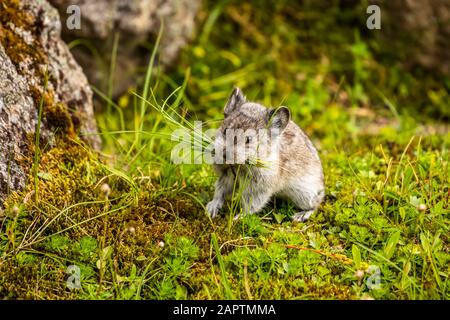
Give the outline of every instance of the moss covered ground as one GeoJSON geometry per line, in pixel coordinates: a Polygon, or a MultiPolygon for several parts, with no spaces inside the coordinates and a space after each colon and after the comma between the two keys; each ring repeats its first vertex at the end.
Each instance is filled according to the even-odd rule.
{"type": "Polygon", "coordinates": [[[176,68],[164,71],[154,66],[147,97],[159,112],[132,93],[143,94],[141,81],[115,102],[105,100],[103,111],[96,113],[105,147],[100,154],[93,152],[78,139],[59,136],[56,149],[41,148],[37,187],[31,183],[21,192],[9,195],[0,224],[0,297],[7,298],[52,299],[450,299],[450,211],[449,166],[450,133],[448,129],[449,78],[431,76],[423,71],[408,71],[384,55],[378,39],[360,26],[348,27],[347,22],[356,20],[354,11],[340,13],[338,22],[335,6],[321,7],[312,3],[304,15],[296,6],[283,1],[272,4],[262,1],[260,6],[233,1],[228,3],[209,1],[201,13],[199,34],[183,53],[176,68]],[[175,129],[161,111],[161,106],[173,108],[188,121],[203,120],[206,127],[218,127],[226,98],[234,85],[240,86],[250,99],[272,106],[289,105],[294,120],[309,134],[319,151],[324,166],[326,185],[326,200],[318,212],[304,223],[291,223],[290,218],[296,210],[291,203],[276,200],[260,213],[233,222],[235,208],[231,202],[220,218],[211,221],[203,208],[212,196],[215,177],[212,168],[206,164],[176,165],[169,160],[173,143],[168,136],[175,129]],[[76,266],[80,272],[80,287],[70,289],[73,279],[70,266],[76,266]]]}

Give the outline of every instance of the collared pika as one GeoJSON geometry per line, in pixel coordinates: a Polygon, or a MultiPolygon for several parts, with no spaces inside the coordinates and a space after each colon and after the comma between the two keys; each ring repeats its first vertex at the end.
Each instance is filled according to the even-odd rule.
{"type": "MultiPolygon", "coordinates": [[[[253,214],[263,209],[273,195],[291,199],[300,211],[293,216],[293,221],[302,222],[308,219],[312,215],[322,202],[324,198],[324,180],[321,162],[315,147],[300,127],[290,120],[290,110],[286,107],[280,107],[276,109],[269,109],[259,104],[247,101],[240,89],[235,88],[229,98],[224,110],[224,122],[217,132],[214,144],[214,167],[219,177],[215,185],[214,198],[207,205],[207,210],[211,217],[216,217],[223,206],[225,200],[233,194],[237,186],[241,187],[240,200],[243,214],[253,214]]],[[[235,219],[239,218],[238,214],[235,219]]]]}

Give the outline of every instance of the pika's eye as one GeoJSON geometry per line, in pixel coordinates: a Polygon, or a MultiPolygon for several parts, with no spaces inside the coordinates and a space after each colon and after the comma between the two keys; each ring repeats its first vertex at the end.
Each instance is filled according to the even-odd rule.
{"type": "Polygon", "coordinates": [[[248,144],[250,144],[252,140],[251,137],[247,136],[246,139],[245,143],[248,144]]]}

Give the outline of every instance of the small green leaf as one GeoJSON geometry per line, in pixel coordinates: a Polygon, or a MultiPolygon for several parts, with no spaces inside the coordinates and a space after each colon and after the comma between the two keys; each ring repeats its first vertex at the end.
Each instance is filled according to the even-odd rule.
{"type": "Polygon", "coordinates": [[[51,181],[53,178],[53,176],[49,173],[44,172],[40,172],[36,175],[40,178],[44,180],[51,181]]]}
{"type": "Polygon", "coordinates": [[[284,218],[284,214],[280,213],[277,213],[273,212],[273,215],[275,219],[278,224],[281,224],[284,218]]]}
{"type": "Polygon", "coordinates": [[[428,239],[426,235],[424,234],[426,233],[421,233],[420,236],[421,244],[423,248],[426,252],[428,252],[430,248],[430,244],[428,239]]]}
{"type": "Polygon", "coordinates": [[[103,248],[102,253],[102,258],[105,260],[109,258],[111,256],[112,252],[112,247],[110,246],[106,246],[108,247],[103,248]]]}
{"type": "Polygon", "coordinates": [[[386,245],[384,250],[384,254],[387,259],[390,259],[393,255],[395,251],[396,245],[398,244],[400,237],[400,231],[395,231],[389,238],[386,245]]]}
{"type": "Polygon", "coordinates": [[[133,264],[130,272],[129,280],[134,280],[136,278],[137,272],[137,268],[135,264],[133,264]]]}
{"type": "Polygon", "coordinates": [[[358,246],[354,244],[352,246],[352,250],[353,260],[357,269],[360,267],[361,261],[361,254],[358,246]]]}
{"type": "Polygon", "coordinates": [[[411,281],[410,277],[408,275],[411,269],[411,263],[412,262],[408,261],[404,264],[403,270],[402,277],[401,276],[400,286],[403,290],[407,289],[410,285],[411,281]]]}
{"type": "Polygon", "coordinates": [[[100,269],[105,266],[107,261],[110,257],[112,253],[113,250],[111,246],[106,246],[108,247],[103,248],[100,259],[98,260],[96,264],[98,269],[100,269]]]}
{"type": "Polygon", "coordinates": [[[406,215],[406,211],[404,207],[400,207],[399,209],[399,213],[402,220],[405,220],[406,215]]]}

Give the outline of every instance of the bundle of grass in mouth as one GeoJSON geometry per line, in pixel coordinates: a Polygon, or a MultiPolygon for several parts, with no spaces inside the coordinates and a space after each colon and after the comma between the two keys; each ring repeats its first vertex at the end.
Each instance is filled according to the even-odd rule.
{"type": "MultiPolygon", "coordinates": [[[[230,156],[224,153],[220,143],[216,143],[216,138],[222,138],[217,133],[218,129],[203,127],[204,123],[223,121],[223,119],[215,119],[208,121],[194,121],[194,124],[177,111],[174,106],[178,106],[180,99],[182,99],[182,94],[178,95],[176,101],[171,105],[167,102],[178,93],[184,91],[184,87],[178,87],[164,100],[162,104],[158,103],[151,89],[152,102],[136,92],[131,93],[155,110],[166,120],[167,124],[174,128],[171,135],[158,133],[153,133],[168,138],[174,141],[182,140],[183,146],[189,149],[194,156],[185,158],[180,162],[180,159],[171,159],[175,162],[182,163],[192,163],[199,164],[203,163],[212,164],[220,164],[234,166],[238,166],[249,168],[255,167],[260,168],[270,168],[272,163],[271,159],[264,159],[257,157],[261,151],[259,147],[261,144],[257,142],[252,150],[248,148],[248,144],[242,142],[243,149],[236,143],[228,147],[233,148],[233,152],[239,154],[236,156],[230,156]],[[244,155],[245,160],[239,160],[239,155],[244,155]]],[[[246,136],[248,138],[254,139],[258,138],[254,134],[252,137],[246,136]]],[[[232,140],[237,137],[230,136],[232,140]]]]}

